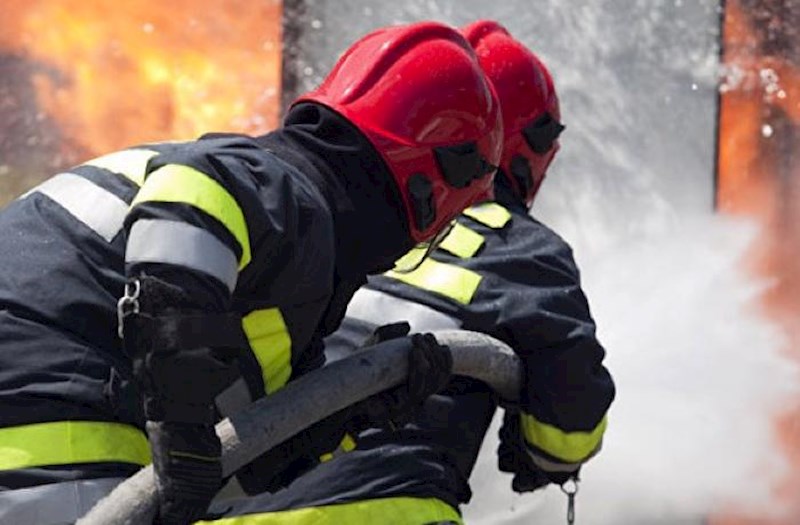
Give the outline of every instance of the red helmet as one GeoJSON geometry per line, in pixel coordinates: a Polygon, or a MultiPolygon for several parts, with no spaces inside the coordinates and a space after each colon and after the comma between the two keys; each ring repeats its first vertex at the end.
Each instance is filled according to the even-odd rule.
{"type": "Polygon", "coordinates": [[[517,194],[530,206],[559,147],[558,137],[565,127],[560,123],[559,103],[551,75],[542,62],[524,45],[512,37],[504,27],[493,21],[481,20],[464,27],[460,30],[474,48],[486,75],[492,83],[501,103],[504,126],[504,145],[500,168],[517,194]]]}
{"type": "Polygon", "coordinates": [[[432,21],[380,29],[360,39],[343,54],[327,77],[317,89],[300,97],[294,104],[311,101],[324,105],[339,113],[359,128],[385,160],[402,195],[412,237],[417,242],[428,241],[465,208],[491,194],[494,174],[499,163],[502,146],[502,125],[499,104],[491,84],[486,80],[472,48],[458,30],[432,21]]]}

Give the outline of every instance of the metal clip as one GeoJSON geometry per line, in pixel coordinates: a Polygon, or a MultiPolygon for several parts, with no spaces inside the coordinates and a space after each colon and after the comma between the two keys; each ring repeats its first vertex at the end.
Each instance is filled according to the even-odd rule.
{"type": "Polygon", "coordinates": [[[561,491],[568,496],[567,517],[567,525],[574,525],[575,521],[575,497],[578,491],[578,480],[573,478],[560,485],[561,491]]]}
{"type": "Polygon", "coordinates": [[[141,284],[138,279],[134,279],[126,283],[124,294],[118,301],[117,306],[118,336],[122,340],[124,337],[123,325],[125,317],[131,314],[139,313],[140,310],[139,299],[141,288],[141,284]]]}

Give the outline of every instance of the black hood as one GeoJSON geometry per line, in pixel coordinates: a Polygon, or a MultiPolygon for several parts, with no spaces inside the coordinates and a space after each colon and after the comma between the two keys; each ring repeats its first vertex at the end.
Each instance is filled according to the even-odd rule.
{"type": "Polygon", "coordinates": [[[336,236],[336,266],[339,279],[361,281],[366,274],[379,273],[392,267],[393,263],[413,246],[400,194],[386,164],[368,140],[345,118],[326,107],[312,103],[303,103],[292,108],[286,116],[283,128],[257,139],[265,147],[274,152],[277,156],[298,167],[322,192],[333,212],[336,236]]]}

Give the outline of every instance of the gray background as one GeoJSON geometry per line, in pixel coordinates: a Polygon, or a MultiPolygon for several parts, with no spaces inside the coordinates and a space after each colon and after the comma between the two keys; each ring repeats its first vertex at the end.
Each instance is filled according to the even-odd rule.
{"type": "MultiPolygon", "coordinates": [[[[296,80],[295,87],[290,82],[286,100],[317,85],[342,51],[365,32],[382,25],[430,19],[461,25],[479,18],[495,18],[542,57],[555,77],[567,130],[562,137],[562,149],[535,204],[534,213],[559,227],[568,238],[586,236],[577,225],[577,215],[588,216],[618,233],[648,233],[662,228],[676,214],[713,211],[717,100],[716,77],[718,58],[719,9],[714,3],[683,0],[545,0],[511,1],[443,0],[431,1],[409,0],[381,3],[338,0],[298,2],[300,14],[289,5],[287,16],[298,38],[290,37],[285,76],[296,80]]],[[[588,242],[602,242],[595,231],[593,239],[581,239],[588,242]]]]}

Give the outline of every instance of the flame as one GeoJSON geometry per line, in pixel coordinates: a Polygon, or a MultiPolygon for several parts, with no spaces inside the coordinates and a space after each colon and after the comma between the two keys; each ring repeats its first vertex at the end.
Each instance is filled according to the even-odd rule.
{"type": "MultiPolygon", "coordinates": [[[[792,62],[800,46],[800,34],[797,27],[797,11],[793,11],[792,0],[729,0],[726,5],[724,36],[724,67],[728,75],[722,86],[720,125],[718,202],[721,212],[750,216],[762,222],[764,233],[752,248],[751,269],[759,275],[768,277],[774,284],[763,296],[762,307],[783,329],[791,346],[786,351],[800,360],[800,268],[797,264],[800,252],[800,166],[794,157],[800,150],[800,65],[792,62]]],[[[773,524],[789,525],[800,523],[800,436],[800,399],[777,417],[775,421],[776,447],[785,455],[792,471],[781,487],[775,488],[775,503],[784,506],[787,515],[780,519],[757,517],[764,509],[733,509],[708,521],[714,525],[773,524]]]]}
{"type": "Polygon", "coordinates": [[[280,0],[245,2],[223,0],[207,5],[191,0],[116,2],[97,0],[25,0],[4,5],[4,30],[0,34],[0,52],[24,57],[36,65],[30,81],[34,88],[39,112],[59,127],[63,152],[67,158],[92,156],[142,142],[193,138],[207,131],[265,132],[276,125],[279,109],[281,14],[280,0]]]}

